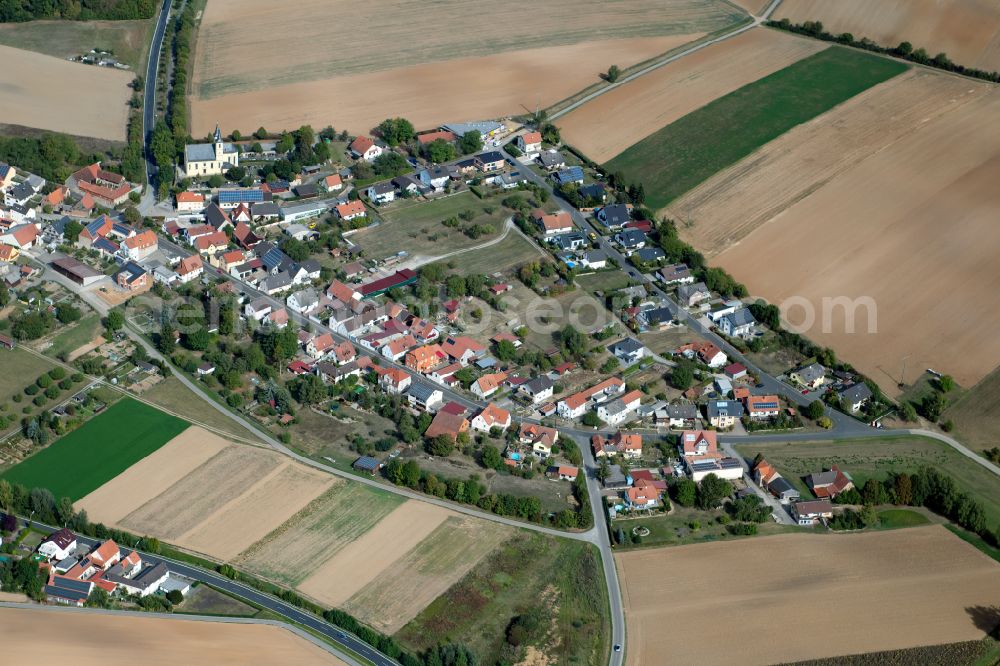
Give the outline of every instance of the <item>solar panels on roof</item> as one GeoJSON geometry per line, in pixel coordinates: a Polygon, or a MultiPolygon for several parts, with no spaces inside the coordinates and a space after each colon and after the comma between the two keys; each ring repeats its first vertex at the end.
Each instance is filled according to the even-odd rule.
{"type": "Polygon", "coordinates": [[[259,189],[232,189],[230,190],[220,190],[218,194],[218,199],[220,204],[226,203],[255,202],[259,202],[264,201],[264,192],[259,189]]]}

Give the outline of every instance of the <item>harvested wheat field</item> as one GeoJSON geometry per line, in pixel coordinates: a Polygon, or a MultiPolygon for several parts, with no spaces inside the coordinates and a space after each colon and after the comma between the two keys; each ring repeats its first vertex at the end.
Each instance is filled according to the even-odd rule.
{"type": "Polygon", "coordinates": [[[419,544],[450,516],[455,515],[451,511],[425,502],[408,500],[392,512],[359,538],[343,548],[333,557],[320,566],[298,586],[299,590],[319,602],[331,606],[339,606],[380,577],[397,560],[419,544]]]}
{"type": "Polygon", "coordinates": [[[795,23],[820,20],[827,31],[835,34],[850,32],[858,39],[866,37],[883,46],[895,46],[904,41],[910,42],[914,48],[925,48],[931,57],[943,51],[957,64],[993,71],[1000,69],[1000,4],[993,0],[783,0],[772,18],[787,18],[795,23]]]}
{"type": "Polygon", "coordinates": [[[744,19],[743,12],[723,0],[623,0],[611,6],[599,0],[554,0],[540,13],[535,2],[520,0],[505,3],[501,12],[508,17],[531,17],[510,29],[494,20],[498,8],[485,0],[426,4],[417,10],[403,9],[389,0],[360,3],[343,0],[304,0],[293,14],[266,0],[210,0],[199,28],[191,100],[193,133],[209,132],[217,120],[224,126],[252,130],[262,124],[270,129],[291,128],[309,122],[316,126],[331,125],[354,132],[365,132],[387,116],[406,116],[419,127],[521,113],[538,105],[547,106],[599,81],[598,76],[613,63],[626,68],[744,19]],[[351,30],[356,26],[377,26],[359,41],[351,30]]]}
{"type": "Polygon", "coordinates": [[[34,52],[0,45],[0,59],[4,64],[4,76],[0,86],[0,117],[6,123],[114,141],[125,141],[128,104],[131,92],[128,86],[136,74],[130,72],[79,64],[34,52]]]}
{"type": "Polygon", "coordinates": [[[118,524],[125,529],[154,536],[222,560],[232,558],[275,529],[321,494],[335,482],[330,476],[294,462],[275,452],[250,446],[231,445],[218,453],[198,468],[158,495],[127,514],[118,524]]]}
{"type": "Polygon", "coordinates": [[[558,120],[563,139],[598,163],[606,162],[651,134],[713,100],[783,68],[813,53],[828,48],[826,44],[776,31],[757,28],[695,52],[625,84],[581,106],[558,120]]]}
{"type": "Polygon", "coordinates": [[[0,624],[4,629],[4,661],[15,665],[37,662],[41,645],[47,659],[81,666],[138,663],[148,666],[174,666],[179,663],[242,666],[246,664],[322,664],[341,666],[345,663],[320,647],[282,627],[262,624],[246,624],[197,621],[184,619],[144,617],[141,613],[101,614],[59,611],[47,609],[22,609],[0,608],[0,624]]]}
{"type": "Polygon", "coordinates": [[[111,525],[117,524],[134,509],[148,502],[180,481],[231,444],[227,441],[196,426],[192,426],[157,450],[83,498],[75,504],[76,508],[86,510],[91,519],[111,525]]]}
{"type": "MultiPolygon", "coordinates": [[[[995,183],[1000,174],[1000,134],[983,130],[1000,115],[1000,91],[996,87],[925,70],[914,70],[880,85],[774,140],[732,167],[722,171],[672,204],[667,213],[678,219],[691,219],[693,226],[682,228],[683,236],[746,284],[751,292],[779,305],[794,296],[806,300],[816,312],[815,322],[802,331],[815,342],[829,346],[895,396],[903,356],[910,368],[930,368],[952,374],[963,386],[972,386],[1000,362],[1000,338],[991,334],[1000,323],[1000,311],[982,307],[1000,288],[1000,270],[992,255],[1000,239],[1000,226],[995,224],[1000,195],[995,183]],[[852,334],[843,307],[831,308],[831,316],[823,318],[823,298],[872,298],[877,309],[875,333],[869,333],[867,310],[859,307],[852,334]]],[[[795,325],[807,323],[799,306],[789,310],[788,319],[795,325]]]]}
{"type": "Polygon", "coordinates": [[[346,483],[338,480],[326,492],[261,540],[251,546],[234,560],[235,564],[273,581],[290,586],[298,585],[320,565],[331,558],[346,546],[359,538],[405,501],[399,496],[357,483],[346,483]]]}
{"type": "Polygon", "coordinates": [[[383,633],[392,635],[420,613],[424,608],[458,581],[482,559],[515,533],[514,529],[481,519],[464,516],[451,516],[423,541],[391,565],[392,576],[383,576],[354,595],[343,606],[344,610],[383,633]]]}
{"type": "Polygon", "coordinates": [[[655,663],[655,655],[669,654],[676,663],[714,663],[773,664],[968,640],[981,639],[985,633],[970,616],[969,608],[994,606],[1000,595],[1000,565],[939,525],[890,531],[855,534],[796,534],[638,551],[615,556],[621,577],[628,632],[627,652],[629,664],[655,663]]]}

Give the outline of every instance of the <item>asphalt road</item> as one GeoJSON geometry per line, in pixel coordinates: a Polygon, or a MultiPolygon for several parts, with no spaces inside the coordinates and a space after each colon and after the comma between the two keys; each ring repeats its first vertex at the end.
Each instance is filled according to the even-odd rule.
{"type": "Polygon", "coordinates": [[[153,186],[153,178],[156,173],[156,167],[150,147],[155,118],[156,109],[155,102],[156,96],[157,70],[160,58],[163,40],[170,12],[171,0],[163,0],[150,46],[150,53],[147,63],[143,107],[143,133],[145,144],[145,158],[146,186],[142,202],[148,206],[148,202],[155,202],[155,196],[153,186]]]}
{"type": "MultiPolygon", "coordinates": [[[[369,660],[378,666],[396,666],[397,662],[379,652],[355,636],[332,625],[315,615],[251,587],[229,579],[217,573],[170,559],[162,556],[139,551],[143,560],[153,564],[164,563],[170,571],[194,580],[209,584],[228,593],[251,602],[317,632],[330,640],[369,660]]],[[[92,548],[101,542],[99,540],[77,534],[78,541],[92,548]]],[[[28,521],[32,526],[44,531],[53,531],[59,528],[34,521],[28,521]]],[[[348,654],[339,654],[346,660],[350,659],[348,654]]],[[[119,544],[123,547],[130,548],[132,544],[119,544]]]]}

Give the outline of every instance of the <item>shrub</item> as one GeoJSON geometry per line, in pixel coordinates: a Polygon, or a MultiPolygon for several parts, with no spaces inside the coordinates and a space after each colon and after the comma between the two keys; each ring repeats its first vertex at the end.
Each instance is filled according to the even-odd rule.
{"type": "Polygon", "coordinates": [[[36,384],[31,384],[24,388],[24,393],[29,396],[33,396],[39,392],[39,388],[36,384]]]}
{"type": "Polygon", "coordinates": [[[172,604],[176,605],[181,603],[184,598],[182,592],[179,590],[174,589],[169,591],[166,595],[167,600],[172,604]]]}
{"type": "Polygon", "coordinates": [[[47,375],[42,375],[36,379],[36,383],[38,387],[43,389],[46,388],[52,384],[52,379],[47,375]]]}
{"type": "Polygon", "coordinates": [[[66,372],[64,368],[58,366],[51,369],[48,373],[49,377],[54,380],[61,380],[66,377],[66,372]]]}

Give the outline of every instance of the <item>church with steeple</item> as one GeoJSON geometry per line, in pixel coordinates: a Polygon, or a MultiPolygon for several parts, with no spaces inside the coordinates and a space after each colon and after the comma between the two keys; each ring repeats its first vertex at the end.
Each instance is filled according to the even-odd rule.
{"type": "Polygon", "coordinates": [[[217,174],[222,174],[230,168],[239,166],[239,151],[234,144],[224,142],[218,124],[213,135],[213,143],[189,144],[185,146],[184,159],[184,175],[189,178],[206,177],[217,174]]]}

